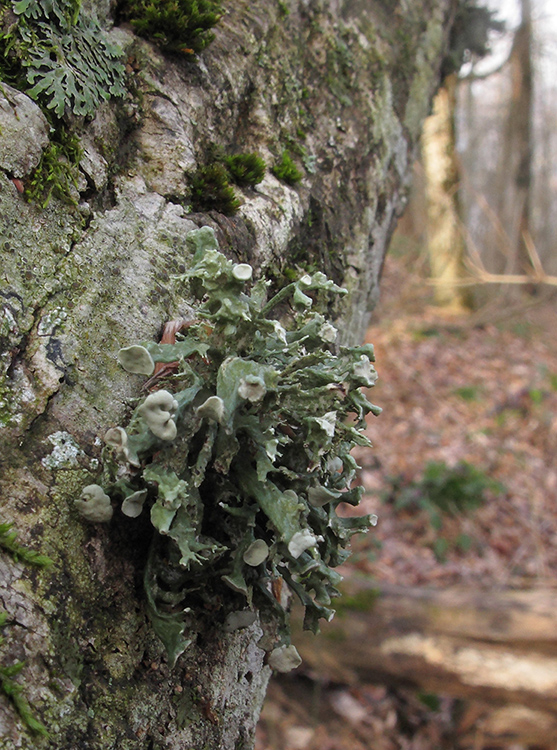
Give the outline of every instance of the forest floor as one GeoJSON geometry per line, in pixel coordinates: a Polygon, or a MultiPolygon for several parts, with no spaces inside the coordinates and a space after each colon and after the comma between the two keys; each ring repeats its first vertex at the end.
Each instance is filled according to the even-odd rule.
{"type": "MultiPolygon", "coordinates": [[[[461,583],[487,590],[557,584],[557,300],[545,292],[524,302],[509,303],[495,296],[475,314],[449,317],[431,305],[432,289],[407,259],[388,256],[382,282],[382,298],[367,336],[375,345],[379,380],[369,398],[385,410],[379,418],[370,417],[368,432],[375,449],[358,454],[365,494],[360,507],[362,512],[378,514],[378,527],[354,541],[352,558],[342,571],[345,576],[356,570],[379,582],[409,586],[443,587],[461,583]],[[452,488],[449,508],[439,509],[434,487],[452,488]]],[[[314,682],[301,668],[296,674],[272,680],[258,730],[256,750],[437,750],[463,747],[458,738],[470,732],[475,710],[453,699],[375,685],[346,686],[314,682]]],[[[522,746],[499,744],[498,749],[522,750],[522,746]]],[[[479,739],[476,750],[485,748],[479,739]]]]}

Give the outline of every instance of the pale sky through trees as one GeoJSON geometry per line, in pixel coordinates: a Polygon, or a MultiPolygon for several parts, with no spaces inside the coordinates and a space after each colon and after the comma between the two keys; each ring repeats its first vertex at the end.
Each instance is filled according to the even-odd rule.
{"type": "MultiPolygon", "coordinates": [[[[535,37],[540,49],[540,59],[538,63],[541,67],[542,77],[546,85],[557,85],[557,26],[557,2],[553,0],[533,0],[532,7],[535,37]]],[[[493,54],[485,61],[478,64],[477,71],[482,73],[497,67],[505,58],[508,54],[512,43],[512,33],[520,22],[520,5],[519,0],[486,0],[485,4],[496,12],[496,19],[504,21],[507,26],[508,33],[501,35],[494,35],[492,46],[493,54]]]]}
{"type": "MultiPolygon", "coordinates": [[[[494,219],[486,205],[494,209],[498,203],[501,180],[503,137],[505,132],[511,87],[509,67],[505,65],[501,71],[482,80],[477,80],[461,87],[457,146],[465,168],[463,179],[463,199],[466,206],[467,226],[476,244],[485,254],[484,261],[489,264],[498,262],[496,258],[490,258],[496,243],[491,235],[494,229],[494,219]]],[[[531,231],[537,249],[547,272],[555,273],[557,269],[557,256],[554,239],[557,228],[554,217],[557,199],[557,2],[553,0],[532,0],[534,93],[533,116],[533,184],[531,196],[531,231]]],[[[492,54],[474,66],[474,73],[482,76],[498,70],[508,58],[513,40],[513,33],[520,23],[520,0],[484,0],[486,5],[496,13],[495,18],[505,22],[507,29],[503,34],[494,33],[491,44],[492,54]]],[[[469,66],[462,71],[463,78],[471,71],[469,66]]]]}

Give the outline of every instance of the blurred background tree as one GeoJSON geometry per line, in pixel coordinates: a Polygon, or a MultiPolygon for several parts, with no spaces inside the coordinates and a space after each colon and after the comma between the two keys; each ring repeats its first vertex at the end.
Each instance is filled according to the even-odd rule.
{"type": "Polygon", "coordinates": [[[444,84],[434,102],[432,114],[425,123],[422,141],[422,155],[408,213],[399,230],[402,236],[426,247],[429,270],[435,289],[434,302],[457,313],[517,290],[548,294],[556,283],[557,258],[553,250],[554,212],[557,184],[554,129],[556,103],[555,46],[556,9],[543,0],[463,0],[453,32],[452,53],[446,62],[444,84]]]}
{"type": "Polygon", "coordinates": [[[425,121],[422,138],[422,158],[427,206],[427,244],[431,276],[435,284],[435,299],[438,304],[458,313],[472,307],[473,301],[469,290],[461,284],[466,275],[466,244],[459,190],[461,175],[460,161],[457,153],[456,126],[459,73],[465,65],[474,69],[475,64],[490,54],[490,39],[493,34],[504,31],[504,23],[495,18],[495,12],[473,0],[463,0],[459,7],[451,36],[451,53],[445,61],[443,83],[434,100],[432,115],[425,121]]]}

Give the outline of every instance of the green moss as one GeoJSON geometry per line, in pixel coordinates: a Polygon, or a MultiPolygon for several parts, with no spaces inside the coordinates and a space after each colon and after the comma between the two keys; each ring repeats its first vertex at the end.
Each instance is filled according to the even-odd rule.
{"type": "MultiPolygon", "coordinates": [[[[53,499],[59,502],[65,502],[73,499],[80,493],[81,489],[84,485],[93,482],[94,478],[90,471],[81,468],[71,469],[59,467],[56,476],[56,482],[53,489],[53,499]]],[[[57,538],[56,533],[53,537],[53,541],[57,538]]]]}
{"type": "MultiPolygon", "coordinates": [[[[423,121],[429,112],[429,97],[434,85],[433,63],[438,59],[439,52],[443,49],[444,39],[444,32],[442,23],[434,17],[428,23],[424,32],[419,39],[419,50],[414,57],[412,78],[409,90],[408,100],[406,104],[403,123],[412,137],[417,137],[421,130],[423,121]]],[[[417,39],[414,43],[418,43],[417,39]]]]}
{"type": "Polygon", "coordinates": [[[296,166],[288,150],[284,150],[280,160],[271,170],[276,178],[292,186],[300,182],[303,176],[296,166]]]}
{"type": "Polygon", "coordinates": [[[343,595],[335,604],[335,609],[338,617],[342,617],[351,612],[359,612],[366,613],[372,610],[380,594],[380,590],[371,588],[352,596],[343,595]]]}
{"type": "Polygon", "coordinates": [[[461,462],[452,468],[443,462],[431,462],[426,465],[422,479],[410,481],[401,477],[391,478],[392,488],[385,496],[384,501],[393,503],[395,509],[412,513],[421,512],[427,514],[435,536],[431,545],[437,559],[441,562],[445,561],[448,552],[454,549],[464,552],[472,546],[474,540],[465,534],[449,539],[442,535],[445,516],[457,517],[475,511],[489,500],[490,495],[500,494],[506,490],[501,484],[487,475],[484,471],[465,462],[461,462]]]}
{"type": "Polygon", "coordinates": [[[334,643],[342,643],[347,641],[348,637],[346,633],[341,628],[337,627],[328,627],[324,629],[321,635],[328,640],[334,643]]]}
{"type": "Polygon", "coordinates": [[[411,25],[406,26],[403,24],[396,28],[394,32],[394,44],[396,44],[401,73],[404,78],[410,81],[415,69],[415,48],[418,41],[415,35],[415,31],[411,25]]]}
{"type": "Polygon", "coordinates": [[[454,393],[464,400],[467,401],[474,401],[478,400],[480,393],[480,388],[477,386],[463,386],[455,389],[454,393]]]}
{"type": "Polygon", "coordinates": [[[13,402],[13,390],[7,382],[5,377],[0,380],[0,428],[6,427],[11,423],[13,416],[11,406],[13,402]]]}
{"type": "Polygon", "coordinates": [[[285,141],[286,149],[289,155],[294,155],[298,157],[304,157],[306,154],[306,148],[298,141],[306,138],[305,133],[301,127],[298,127],[296,133],[296,137],[291,135],[287,135],[284,140],[285,141]]]}
{"type": "Polygon", "coordinates": [[[39,567],[46,567],[52,564],[52,560],[46,556],[38,553],[20,544],[17,540],[17,532],[13,531],[11,524],[0,523],[0,547],[11,555],[14,560],[39,567]]]}
{"type": "MultiPolygon", "coordinates": [[[[17,662],[10,666],[0,665],[0,690],[11,702],[18,714],[23,724],[34,734],[48,737],[49,735],[45,726],[40,721],[36,719],[24,695],[24,690],[23,686],[16,682],[13,677],[20,673],[24,666],[23,662],[17,662]]],[[[0,619],[0,629],[6,624],[6,619],[0,619]]],[[[3,638],[0,636],[0,647],[3,643],[3,638]]]]}
{"type": "Polygon", "coordinates": [[[45,208],[53,197],[57,198],[68,204],[76,205],[78,171],[78,167],[82,154],[79,138],[76,134],[69,132],[63,128],[59,128],[54,134],[51,141],[43,153],[40,162],[28,179],[25,191],[25,196],[27,200],[37,203],[45,208]]]}
{"type": "Polygon", "coordinates": [[[327,73],[326,80],[330,90],[339,101],[345,106],[352,106],[353,102],[348,92],[354,87],[356,78],[355,72],[357,64],[351,49],[354,40],[351,34],[348,30],[342,29],[338,37],[331,41],[327,50],[326,65],[327,73]]]}
{"type": "Polygon", "coordinates": [[[202,211],[215,210],[229,216],[235,214],[240,205],[240,201],[236,196],[233,188],[229,182],[229,173],[224,165],[219,162],[199,168],[190,178],[192,208],[196,211],[202,211]]]}
{"type": "Polygon", "coordinates": [[[146,0],[121,0],[117,7],[117,14],[121,18],[129,21],[138,35],[148,38],[165,51],[186,54],[199,53],[213,41],[214,33],[210,30],[216,26],[223,14],[222,3],[218,0],[146,0]]]}
{"type": "Polygon", "coordinates": [[[291,267],[287,267],[282,270],[282,275],[287,282],[290,283],[296,280],[300,276],[299,270],[291,267]]]}
{"type": "Polygon", "coordinates": [[[416,696],[420,702],[430,710],[433,711],[439,711],[441,706],[441,702],[439,696],[433,693],[419,692],[416,695],[416,696]]]}
{"type": "Polygon", "coordinates": [[[263,180],[266,169],[264,160],[257,153],[244,153],[225,157],[224,162],[232,180],[240,186],[255,186],[263,180]]]}
{"type": "Polygon", "coordinates": [[[237,197],[231,184],[233,182],[242,187],[255,186],[263,179],[266,169],[264,160],[257,153],[244,153],[232,155],[226,155],[223,147],[217,144],[212,143],[207,146],[206,153],[207,163],[190,176],[191,189],[190,194],[193,209],[199,211],[216,210],[227,215],[233,215],[238,209],[242,202],[237,197]]]}
{"type": "MultiPolygon", "coordinates": [[[[48,732],[42,723],[36,719],[24,695],[24,687],[13,679],[17,675],[21,672],[24,666],[24,662],[16,662],[8,666],[0,662],[0,691],[9,699],[24,725],[34,734],[48,737],[48,732]]],[[[50,558],[28,549],[17,541],[17,534],[13,531],[10,524],[2,523],[0,527],[0,548],[10,554],[14,560],[38,567],[46,567],[52,564],[50,558]]],[[[7,625],[7,613],[0,611],[0,631],[7,625]]],[[[0,648],[4,643],[4,639],[0,634],[0,648]]]]}
{"type": "Polygon", "coordinates": [[[505,488],[481,469],[463,461],[452,467],[443,462],[430,462],[426,465],[422,479],[406,483],[400,479],[393,479],[393,488],[387,499],[393,503],[397,509],[426,510],[430,516],[437,526],[441,526],[440,514],[456,515],[473,511],[477,509],[487,502],[489,493],[501,494],[505,488]]]}

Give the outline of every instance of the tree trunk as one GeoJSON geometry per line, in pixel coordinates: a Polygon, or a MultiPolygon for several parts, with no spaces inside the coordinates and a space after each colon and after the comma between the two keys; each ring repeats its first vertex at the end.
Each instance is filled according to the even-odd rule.
{"type": "Polygon", "coordinates": [[[503,248],[506,258],[504,271],[508,273],[528,273],[532,266],[527,244],[530,240],[530,222],[533,146],[532,124],[533,110],[533,46],[531,4],[530,0],[521,0],[521,23],[515,34],[509,60],[511,80],[511,96],[503,145],[500,169],[501,181],[499,195],[498,215],[508,237],[508,247],[503,248]]]}
{"type": "Polygon", "coordinates": [[[427,198],[427,232],[428,252],[432,278],[435,284],[435,300],[439,305],[456,312],[461,312],[470,307],[470,295],[459,283],[465,276],[464,262],[466,249],[463,235],[459,196],[460,169],[456,150],[455,115],[457,84],[457,73],[446,77],[434,100],[433,113],[425,120],[422,138],[422,157],[425,175],[427,198]]]}
{"type": "MultiPolygon", "coordinates": [[[[35,712],[49,730],[52,740],[28,734],[5,695],[0,694],[0,734],[3,748],[118,750],[250,747],[270,671],[265,662],[261,622],[229,634],[216,624],[197,638],[171,671],[145,614],[141,583],[150,530],[119,515],[110,525],[85,524],[72,501],[101,474],[101,437],[128,414],[143,382],[122,372],[115,358],[120,347],[143,340],[158,340],[164,322],[192,312],[175,278],[192,263],[185,241],[188,232],[205,224],[214,228],[224,253],[252,265],[279,288],[294,270],[319,269],[350,290],[338,312],[345,344],[361,340],[368,316],[377,298],[380,269],[396,218],[402,211],[416,143],[435,88],[453,6],[452,0],[412,0],[404,3],[249,0],[229,4],[212,44],[195,59],[164,55],[123,26],[110,33],[126,50],[131,96],[104,104],[80,133],[83,150],[76,208],[53,198],[45,209],[25,201],[19,190],[40,157],[49,133],[43,114],[29,98],[5,85],[1,91],[0,250],[2,261],[0,418],[3,426],[0,450],[2,522],[13,522],[21,542],[52,557],[53,568],[37,572],[3,554],[0,558],[1,601],[8,615],[4,661],[24,660],[26,666],[18,677],[35,712]],[[299,186],[288,186],[269,173],[256,189],[244,189],[240,211],[232,218],[218,212],[187,213],[187,173],[208,162],[213,143],[227,151],[259,151],[270,167],[288,148],[305,172],[299,186]]],[[[108,2],[92,4],[105,19],[108,2]]]]}

